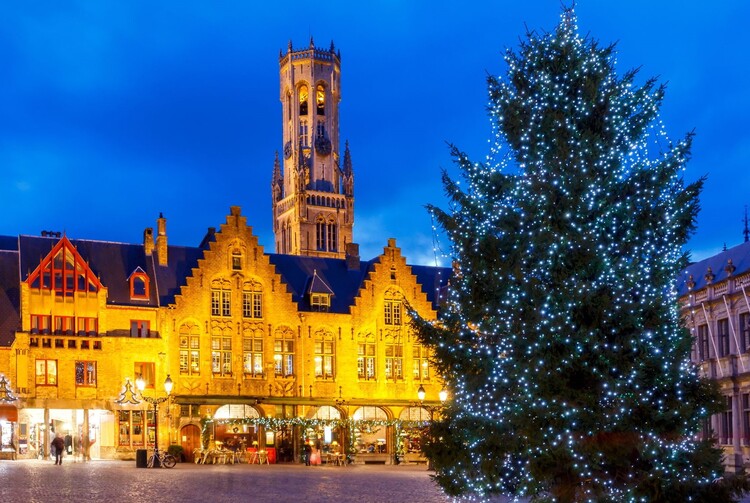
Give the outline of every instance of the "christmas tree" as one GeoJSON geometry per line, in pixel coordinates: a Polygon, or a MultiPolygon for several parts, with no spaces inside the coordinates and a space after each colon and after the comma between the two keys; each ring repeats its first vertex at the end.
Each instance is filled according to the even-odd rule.
{"type": "Polygon", "coordinates": [[[455,268],[450,299],[440,321],[414,320],[420,338],[434,349],[436,364],[451,392],[451,400],[431,427],[425,450],[436,471],[435,478],[448,494],[483,498],[496,494],[533,497],[537,501],[731,501],[744,486],[744,478],[722,478],[721,451],[696,437],[703,421],[718,410],[719,396],[715,385],[701,378],[689,359],[692,338],[679,319],[674,281],[687,259],[682,249],[693,230],[703,179],[687,185],[682,178],[693,136],[671,143],[658,116],[665,89],[652,78],[636,86],[636,71],[617,76],[614,48],[579,35],[573,9],[565,9],[554,33],[528,33],[517,51],[506,51],[506,78],[488,77],[494,143],[487,163],[474,163],[454,147],[452,153],[463,178],[442,177],[452,210],[428,207],[451,240],[455,268]]]}

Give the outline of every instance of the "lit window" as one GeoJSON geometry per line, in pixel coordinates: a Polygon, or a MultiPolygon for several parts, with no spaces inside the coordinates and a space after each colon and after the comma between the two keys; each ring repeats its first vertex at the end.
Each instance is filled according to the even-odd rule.
{"type": "Polygon", "coordinates": [[[385,344],[385,375],[386,379],[391,379],[398,380],[403,379],[403,345],[399,344],[385,344]]]}
{"type": "Polygon", "coordinates": [[[328,312],[330,308],[330,294],[315,293],[311,293],[310,296],[310,302],[312,311],[324,312],[328,312]]]}
{"type": "Polygon", "coordinates": [[[257,336],[247,337],[243,337],[243,372],[247,375],[255,377],[263,377],[263,341],[262,332],[257,336]]]}
{"type": "Polygon", "coordinates": [[[319,378],[333,378],[334,374],[334,342],[331,340],[326,340],[322,336],[315,339],[315,354],[314,356],[315,376],[319,378]]]}
{"type": "Polygon", "coordinates": [[[242,309],[244,318],[262,318],[262,293],[258,292],[243,292],[243,298],[242,309]]]}
{"type": "Polygon", "coordinates": [[[416,380],[429,380],[429,362],[426,348],[421,345],[413,345],[413,378],[416,380]]]}
{"type": "Polygon", "coordinates": [[[200,375],[200,341],[198,327],[196,324],[184,324],[180,326],[179,335],[179,356],[180,374],[185,375],[200,375]]]}
{"type": "Polygon", "coordinates": [[[97,382],[97,373],[96,362],[92,361],[75,361],[75,382],[77,386],[86,387],[95,387],[97,382]]]}
{"type": "Polygon", "coordinates": [[[316,111],[317,115],[325,115],[325,89],[323,85],[319,84],[316,88],[316,111]]]}
{"type": "Polygon", "coordinates": [[[357,362],[358,374],[358,379],[366,379],[370,380],[375,378],[375,356],[376,352],[374,343],[358,343],[358,358],[357,362]]]}
{"type": "Polygon", "coordinates": [[[228,290],[219,290],[215,289],[211,291],[211,316],[231,316],[231,292],[228,290]]]}
{"type": "Polygon", "coordinates": [[[35,383],[38,385],[48,385],[52,386],[57,385],[57,360],[51,360],[41,359],[36,361],[36,376],[35,383]]]}
{"type": "Polygon", "coordinates": [[[227,376],[232,376],[232,337],[212,336],[211,340],[212,358],[212,373],[216,375],[227,376]]]}
{"type": "Polygon", "coordinates": [[[308,105],[309,91],[307,85],[301,85],[299,88],[299,115],[304,116],[308,115],[308,105]]]}
{"type": "Polygon", "coordinates": [[[286,377],[294,375],[294,334],[290,329],[283,332],[277,332],[274,342],[274,363],[275,375],[281,377],[286,377]]]}
{"type": "Polygon", "coordinates": [[[402,314],[402,305],[401,301],[390,301],[386,300],[384,304],[384,321],[386,325],[395,325],[400,326],[402,323],[401,312],[402,314]]]}

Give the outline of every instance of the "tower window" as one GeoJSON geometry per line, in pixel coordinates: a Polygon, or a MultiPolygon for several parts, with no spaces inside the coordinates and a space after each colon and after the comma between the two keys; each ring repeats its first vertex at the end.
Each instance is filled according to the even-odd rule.
{"type": "Polygon", "coordinates": [[[299,116],[308,116],[308,103],[309,91],[307,85],[302,85],[299,89],[299,116]]]}
{"type": "Polygon", "coordinates": [[[317,221],[316,226],[316,243],[318,251],[325,251],[326,241],[326,223],[322,219],[317,221]]]}
{"type": "Polygon", "coordinates": [[[316,88],[316,105],[317,115],[325,115],[325,90],[323,85],[319,84],[316,88]]]}
{"type": "Polygon", "coordinates": [[[324,138],[325,136],[325,122],[321,120],[317,122],[316,131],[316,137],[319,138],[324,138]]]}
{"type": "Polygon", "coordinates": [[[308,132],[308,126],[307,121],[301,121],[299,125],[299,132],[300,142],[303,147],[307,147],[309,143],[308,132]]]}
{"type": "Polygon", "coordinates": [[[337,251],[337,227],[334,221],[329,221],[327,228],[328,251],[337,251]]]}

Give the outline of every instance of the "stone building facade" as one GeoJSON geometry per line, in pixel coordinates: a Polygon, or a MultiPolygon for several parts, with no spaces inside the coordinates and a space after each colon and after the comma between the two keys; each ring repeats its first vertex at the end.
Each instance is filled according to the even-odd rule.
{"type": "Polygon", "coordinates": [[[702,374],[718,382],[724,401],[724,411],[713,416],[704,426],[702,435],[716,437],[725,454],[725,462],[730,470],[737,470],[750,464],[750,243],[746,242],[718,254],[690,265],[678,280],[679,303],[682,317],[694,340],[691,358],[702,374]]]}
{"type": "Polygon", "coordinates": [[[210,228],[197,248],[168,244],[167,219],[160,214],[155,229],[145,228],[142,243],[115,243],[73,238],[53,232],[35,236],[0,236],[0,376],[0,432],[4,449],[20,456],[46,456],[54,434],[69,436],[72,452],[85,445],[91,458],[129,459],[158,439],[159,446],[180,445],[187,460],[198,450],[237,445],[266,452],[272,461],[299,461],[303,442],[311,442],[325,454],[346,454],[356,462],[392,462],[419,448],[419,430],[437,405],[442,382],[431,370],[429,351],[417,341],[409,325],[409,309],[434,320],[445,295],[451,269],[409,265],[393,239],[388,239],[381,255],[363,261],[353,240],[353,178],[348,145],[340,168],[338,118],[340,54],[311,46],[301,51],[290,50],[280,58],[284,154],[275,164],[272,186],[276,254],[265,252],[238,206],[232,206],[219,230],[210,228]],[[168,377],[174,385],[168,398],[163,384],[168,377]],[[317,132],[305,139],[303,121],[317,132]],[[143,397],[164,399],[155,409],[143,397]],[[134,384],[139,377],[145,387],[141,392],[134,384]]]}

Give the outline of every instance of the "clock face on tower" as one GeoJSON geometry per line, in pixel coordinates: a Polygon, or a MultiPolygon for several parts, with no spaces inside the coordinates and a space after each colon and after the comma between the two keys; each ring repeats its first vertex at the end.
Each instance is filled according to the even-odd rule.
{"type": "Polygon", "coordinates": [[[331,143],[329,139],[324,137],[318,137],[315,141],[315,149],[318,154],[323,155],[327,155],[331,153],[332,148],[331,143]]]}
{"type": "Polygon", "coordinates": [[[292,153],[291,141],[288,141],[284,146],[284,155],[287,160],[291,157],[292,153]]]}

